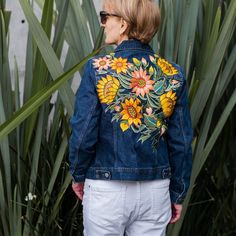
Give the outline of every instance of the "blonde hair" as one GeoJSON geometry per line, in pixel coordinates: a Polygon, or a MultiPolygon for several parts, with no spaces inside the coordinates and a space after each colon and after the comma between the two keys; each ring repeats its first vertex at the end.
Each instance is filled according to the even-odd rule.
{"type": "Polygon", "coordinates": [[[112,9],[113,13],[118,15],[122,17],[128,24],[128,28],[126,32],[129,39],[137,39],[144,43],[149,43],[157,31],[159,27],[160,23],[160,11],[158,5],[152,0],[104,0],[103,2],[104,6],[108,6],[112,9]]]}

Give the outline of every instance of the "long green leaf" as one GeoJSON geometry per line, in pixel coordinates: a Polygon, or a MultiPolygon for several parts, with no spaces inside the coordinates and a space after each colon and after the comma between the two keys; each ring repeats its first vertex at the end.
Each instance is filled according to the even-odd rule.
{"type": "MultiPolygon", "coordinates": [[[[21,202],[21,191],[22,187],[21,182],[21,170],[20,161],[21,163],[20,157],[21,153],[20,144],[21,139],[20,138],[20,132],[21,128],[22,127],[18,126],[16,132],[16,141],[17,159],[16,163],[17,167],[17,184],[15,184],[14,193],[14,200],[13,205],[15,209],[15,215],[13,220],[16,230],[13,230],[13,232],[18,232],[18,235],[21,235],[22,223],[21,216],[22,218],[22,210],[21,206],[16,202],[21,202]]],[[[20,94],[19,77],[18,66],[15,58],[14,78],[15,76],[15,102],[16,110],[20,109],[20,99],[21,101],[20,94]]]]}
{"type": "Polygon", "coordinates": [[[52,210],[52,214],[50,215],[49,222],[53,222],[55,220],[57,213],[58,215],[59,210],[59,206],[63,198],[65,192],[71,182],[72,178],[71,180],[71,176],[68,172],[65,179],[65,180],[62,186],[61,187],[61,188],[56,201],[54,206],[52,210]]]}
{"type": "MultiPolygon", "coordinates": [[[[19,0],[26,17],[27,21],[28,21],[30,30],[45,62],[47,65],[49,71],[53,79],[55,79],[60,76],[63,72],[63,68],[54,51],[45,32],[44,31],[41,26],[33,12],[27,0],[19,0]]],[[[61,96],[61,98],[69,114],[72,115],[73,111],[74,97],[73,93],[70,87],[67,84],[60,88],[59,92],[61,96]]]]}
{"type": "Polygon", "coordinates": [[[235,89],[232,95],[219,120],[204,150],[202,154],[202,161],[201,166],[199,169],[199,173],[206,160],[216,141],[219,136],[219,135],[224,127],[225,124],[231,113],[231,112],[235,106],[236,102],[236,89],[235,89]]]}
{"type": "Polygon", "coordinates": [[[96,38],[99,32],[100,25],[97,17],[93,17],[97,15],[97,13],[94,5],[93,0],[85,0],[87,1],[83,1],[82,5],[82,9],[85,14],[86,12],[86,16],[88,20],[90,28],[90,30],[93,42],[96,42],[96,38]]]}
{"type": "Polygon", "coordinates": [[[236,17],[236,1],[231,1],[225,18],[221,28],[221,30],[216,46],[208,65],[207,71],[205,72],[204,79],[201,83],[201,84],[194,99],[191,109],[191,113],[192,117],[193,127],[196,127],[197,122],[198,122],[201,115],[205,106],[218,72],[224,56],[224,54],[231,39],[236,25],[235,23],[236,17]]]}
{"type": "MultiPolygon", "coordinates": [[[[2,71],[0,73],[2,77],[0,83],[0,123],[3,123],[9,115],[12,105],[8,102],[12,103],[11,88],[11,83],[8,78],[9,78],[9,70],[7,52],[6,53],[7,47],[6,41],[5,39],[6,35],[4,19],[2,11],[0,9],[0,24],[1,28],[0,31],[1,45],[3,46],[0,57],[1,58],[0,63],[2,71]],[[7,97],[10,97],[10,101],[7,101],[7,97]]],[[[9,138],[5,137],[0,143],[0,171],[3,176],[3,186],[5,186],[5,190],[1,193],[7,197],[7,198],[5,203],[9,209],[8,214],[6,219],[9,223],[9,229],[12,234],[13,229],[13,225],[12,206],[11,202],[12,198],[12,187],[11,178],[12,180],[11,171],[11,164],[9,138]]],[[[3,207],[3,211],[7,208],[3,207]]]]}
{"type": "Polygon", "coordinates": [[[181,32],[181,39],[179,42],[178,51],[179,49],[178,59],[178,63],[182,66],[184,67],[186,61],[187,53],[190,47],[194,44],[195,32],[197,24],[197,18],[200,2],[200,0],[195,0],[185,4],[186,8],[184,12],[184,15],[182,19],[181,32]]]}
{"type": "Polygon", "coordinates": [[[78,70],[82,68],[82,67],[90,57],[95,55],[100,51],[98,50],[97,50],[84,59],[79,63],[59,77],[59,78],[52,82],[34,95],[31,99],[22,106],[21,109],[16,112],[13,116],[0,126],[0,139],[1,139],[11,132],[13,130],[24,120],[37,109],[41,105],[64,83],[78,70]]]}
{"type": "MultiPolygon", "coordinates": [[[[34,68],[31,94],[33,95],[42,88],[46,83],[48,79],[48,72],[46,64],[44,62],[39,50],[37,50],[34,68]]],[[[49,0],[45,2],[42,17],[42,27],[44,30],[48,38],[50,38],[51,34],[52,23],[53,7],[54,0],[49,0]]],[[[24,156],[26,156],[27,151],[28,153],[28,148],[32,139],[34,128],[37,118],[38,113],[37,110],[30,116],[26,123],[26,130],[27,136],[25,136],[24,147],[24,156]]]]}
{"type": "MultiPolygon", "coordinates": [[[[61,166],[62,161],[66,151],[68,143],[67,137],[65,135],[64,137],[57,155],[53,169],[50,181],[47,189],[45,199],[44,197],[44,202],[43,207],[47,207],[53,190],[54,188],[55,183],[57,178],[58,178],[58,174],[61,166]]],[[[42,223],[43,219],[42,215],[41,214],[38,220],[37,225],[39,225],[42,223]]]]}
{"type": "Polygon", "coordinates": [[[4,105],[6,118],[8,118],[13,111],[12,92],[12,86],[10,78],[10,72],[8,56],[8,47],[6,38],[7,36],[7,30],[5,20],[4,12],[0,9],[0,46],[1,44],[0,51],[0,76],[1,80],[0,81],[0,85],[2,89],[4,105]]]}

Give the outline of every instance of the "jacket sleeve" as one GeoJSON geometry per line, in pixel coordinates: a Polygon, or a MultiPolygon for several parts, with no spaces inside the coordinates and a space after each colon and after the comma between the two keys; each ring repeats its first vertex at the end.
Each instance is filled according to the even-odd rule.
{"type": "Polygon", "coordinates": [[[94,75],[92,66],[90,60],[85,67],[84,73],[82,77],[81,83],[78,90],[76,94],[76,99],[75,103],[74,114],[70,119],[70,123],[72,130],[71,136],[69,140],[69,158],[70,172],[72,176],[74,182],[83,182],[85,179],[86,171],[95,157],[95,148],[98,137],[98,132],[99,126],[98,124],[100,117],[101,106],[97,95],[94,75]]]}
{"type": "Polygon", "coordinates": [[[183,75],[183,83],[179,90],[177,94],[177,100],[174,111],[172,115],[169,119],[167,137],[167,142],[169,155],[169,159],[171,168],[170,193],[172,203],[181,204],[185,198],[190,182],[190,178],[192,166],[192,151],[191,146],[193,133],[192,129],[190,113],[188,105],[187,88],[185,79],[183,75]]]}

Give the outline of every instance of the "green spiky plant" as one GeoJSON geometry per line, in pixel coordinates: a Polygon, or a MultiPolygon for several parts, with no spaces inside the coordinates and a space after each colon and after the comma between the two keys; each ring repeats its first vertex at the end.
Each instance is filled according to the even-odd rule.
{"type": "MultiPolygon", "coordinates": [[[[5,7],[5,1],[1,1],[1,76],[1,92],[0,101],[1,131],[0,188],[1,195],[0,200],[0,235],[63,235],[60,219],[60,211],[64,195],[71,181],[66,162],[67,142],[69,134],[68,119],[73,113],[74,95],[71,86],[71,79],[76,71],[82,72],[82,68],[88,58],[98,53],[97,49],[101,44],[102,35],[99,31],[99,23],[97,18],[91,17],[97,14],[92,1],[85,1],[82,6],[76,0],[66,1],[37,1],[43,6],[41,24],[33,13],[32,7],[27,0],[19,0],[21,6],[29,23],[29,31],[27,46],[23,101],[20,100],[19,79],[17,66],[16,62],[14,78],[10,77],[8,58],[7,32],[9,24],[9,13],[4,11],[5,7]],[[68,43],[68,49],[64,65],[60,62],[64,43],[68,43]],[[51,100],[53,93],[58,90],[59,92],[54,102],[51,100]],[[53,24],[55,27],[53,39],[50,43],[53,24]],[[15,82],[15,88],[12,92],[11,81],[15,82]],[[57,11],[53,7],[55,2],[57,11]],[[90,26],[88,31],[87,20],[90,26]],[[4,136],[10,132],[10,136],[4,136]]],[[[73,205],[68,209],[68,216],[73,210],[73,205]]],[[[66,218],[62,225],[67,225],[66,218]]]]}
{"type": "MultiPolygon", "coordinates": [[[[84,0],[81,6],[77,0],[47,0],[35,0],[30,3],[26,0],[19,0],[29,25],[29,30],[27,46],[23,101],[21,103],[17,62],[15,62],[15,75],[10,76],[8,56],[8,30],[10,18],[10,12],[5,11],[5,0],[0,0],[0,95],[0,150],[0,235],[82,235],[81,216],[81,206],[79,202],[71,202],[72,195],[66,192],[71,181],[67,166],[67,141],[69,134],[68,120],[73,111],[74,97],[71,87],[71,80],[76,70],[83,74],[82,67],[88,58],[97,53],[101,43],[102,35],[99,31],[99,24],[92,0],[84,0]],[[32,4],[38,4],[42,9],[41,24],[33,14],[32,4]],[[69,46],[64,65],[60,62],[63,46],[66,42],[69,46]],[[29,202],[24,199],[29,192],[38,197],[29,202]],[[55,101],[51,100],[53,93],[58,90],[55,101]],[[52,28],[54,24],[55,28],[52,41],[52,28]],[[56,9],[52,6],[56,2],[56,9]],[[16,89],[12,89],[13,82],[16,89]]],[[[168,235],[233,235],[236,224],[235,215],[236,192],[235,187],[236,174],[235,151],[232,147],[235,143],[235,116],[233,111],[236,101],[235,79],[236,49],[235,42],[236,0],[155,0],[160,3],[162,16],[162,27],[152,42],[152,46],[160,55],[178,63],[184,68],[189,86],[189,94],[192,118],[195,135],[193,143],[193,171],[190,189],[184,205],[183,217],[179,223],[169,227],[168,235]]]]}

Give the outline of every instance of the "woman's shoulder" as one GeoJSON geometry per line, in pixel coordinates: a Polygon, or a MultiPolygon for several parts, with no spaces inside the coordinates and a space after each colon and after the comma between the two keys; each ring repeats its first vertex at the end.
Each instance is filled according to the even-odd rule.
{"type": "Polygon", "coordinates": [[[97,75],[103,76],[107,74],[112,74],[112,75],[121,79],[126,76],[132,76],[138,73],[142,76],[144,74],[154,78],[160,78],[159,79],[172,82],[170,83],[180,82],[180,86],[184,82],[185,76],[182,67],[176,63],[164,58],[159,55],[155,53],[147,53],[139,54],[141,53],[130,55],[123,54],[110,53],[106,54],[97,55],[93,57],[89,60],[90,62],[90,67],[95,73],[97,75]]]}

